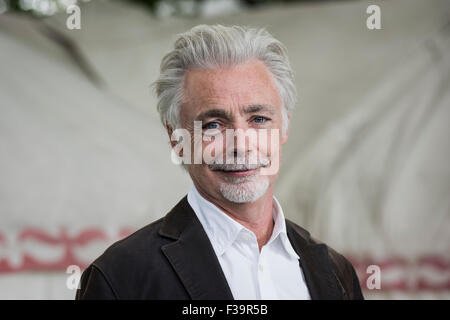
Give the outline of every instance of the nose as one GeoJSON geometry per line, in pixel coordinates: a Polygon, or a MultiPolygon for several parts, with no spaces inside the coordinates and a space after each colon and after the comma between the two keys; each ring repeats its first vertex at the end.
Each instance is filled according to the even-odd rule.
{"type": "Polygon", "coordinates": [[[233,163],[241,163],[249,161],[249,158],[255,148],[255,143],[252,136],[253,133],[248,131],[248,127],[245,121],[244,123],[240,124],[241,125],[236,124],[231,131],[227,133],[226,144],[226,153],[229,160],[233,159],[233,163]]]}
{"type": "Polygon", "coordinates": [[[232,148],[230,154],[236,159],[241,158],[245,158],[248,153],[248,149],[247,151],[246,148],[240,148],[234,147],[236,148],[232,148]]]}

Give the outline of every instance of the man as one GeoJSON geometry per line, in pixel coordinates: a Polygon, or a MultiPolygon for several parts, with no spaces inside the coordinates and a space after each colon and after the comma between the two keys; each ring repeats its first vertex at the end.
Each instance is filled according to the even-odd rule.
{"type": "Polygon", "coordinates": [[[161,65],[161,73],[155,85],[161,119],[168,133],[176,159],[182,161],[193,182],[191,190],[168,214],[108,248],[83,274],[76,299],[363,299],[355,270],[344,257],[325,245],[312,240],[308,232],[285,218],[281,206],[273,195],[275,181],[278,174],[282,146],[288,139],[290,113],[294,107],[296,94],[291,70],[284,46],[263,29],[200,25],[179,36],[172,51],[165,56],[161,65]]]}

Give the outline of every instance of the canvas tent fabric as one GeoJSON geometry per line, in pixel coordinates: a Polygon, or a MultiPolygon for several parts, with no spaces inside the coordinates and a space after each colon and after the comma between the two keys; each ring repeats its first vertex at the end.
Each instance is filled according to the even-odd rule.
{"type": "Polygon", "coordinates": [[[450,258],[450,176],[449,163],[450,147],[448,140],[450,133],[450,28],[446,27],[426,40],[413,53],[406,55],[402,62],[360,102],[364,107],[337,121],[325,131],[309,150],[297,158],[295,167],[291,167],[290,175],[281,186],[279,191],[285,203],[294,204],[300,223],[309,226],[309,230],[320,239],[334,244],[336,249],[348,252],[362,279],[369,265],[383,265],[384,289],[402,293],[389,295],[403,298],[405,293],[444,290],[448,285],[448,262],[450,258]]]}

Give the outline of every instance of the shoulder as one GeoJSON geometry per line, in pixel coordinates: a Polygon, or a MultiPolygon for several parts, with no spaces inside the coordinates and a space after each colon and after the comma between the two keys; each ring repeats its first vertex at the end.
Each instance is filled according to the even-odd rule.
{"type": "Polygon", "coordinates": [[[364,299],[362,293],[358,277],[352,264],[346,257],[327,245],[328,255],[332,264],[335,275],[339,286],[343,289],[344,295],[347,299],[355,299],[359,300],[364,299]]]}
{"type": "Polygon", "coordinates": [[[305,229],[290,220],[286,219],[286,224],[288,228],[290,228],[301,237],[304,242],[304,245],[313,246],[317,245],[325,247],[328,253],[329,258],[330,258],[332,263],[341,268],[346,267],[349,265],[351,266],[350,262],[342,255],[325,243],[319,240],[314,237],[305,229]]]}
{"type": "Polygon", "coordinates": [[[291,221],[286,219],[287,228],[289,228],[299,236],[304,245],[311,246],[322,246],[326,252],[332,268],[333,274],[337,282],[344,294],[348,299],[363,299],[358,278],[354,269],[350,261],[343,255],[325,243],[311,236],[311,234],[305,229],[291,221]]]}
{"type": "Polygon", "coordinates": [[[164,218],[160,218],[133,233],[125,238],[114,243],[106,249],[104,253],[97,258],[91,265],[94,266],[106,275],[116,272],[124,272],[122,271],[132,272],[137,271],[136,268],[145,267],[155,259],[159,255],[161,246],[165,244],[165,239],[158,234],[164,218]]]}
{"type": "Polygon", "coordinates": [[[114,243],[83,272],[77,297],[81,299],[85,297],[108,298],[113,297],[121,299],[139,299],[186,298],[187,295],[163,250],[165,246],[173,243],[184,230],[195,221],[195,216],[190,210],[185,196],[163,217],[149,224],[123,239],[114,243]]]}
{"type": "Polygon", "coordinates": [[[158,266],[163,266],[165,261],[160,248],[167,240],[158,234],[163,218],[162,218],[152,223],[151,223],[123,239],[114,243],[87,268],[83,273],[80,283],[80,288],[77,292],[77,299],[106,299],[143,298],[146,294],[141,288],[149,287],[155,282],[155,272],[149,273],[153,270],[159,270],[158,266]]]}

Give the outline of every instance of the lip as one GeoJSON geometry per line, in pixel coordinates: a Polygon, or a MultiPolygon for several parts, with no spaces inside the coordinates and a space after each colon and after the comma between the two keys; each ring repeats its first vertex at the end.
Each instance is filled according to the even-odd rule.
{"type": "Polygon", "coordinates": [[[219,171],[219,172],[228,176],[237,177],[241,177],[250,176],[255,174],[259,168],[255,168],[257,169],[253,169],[244,171],[219,171]]]}

